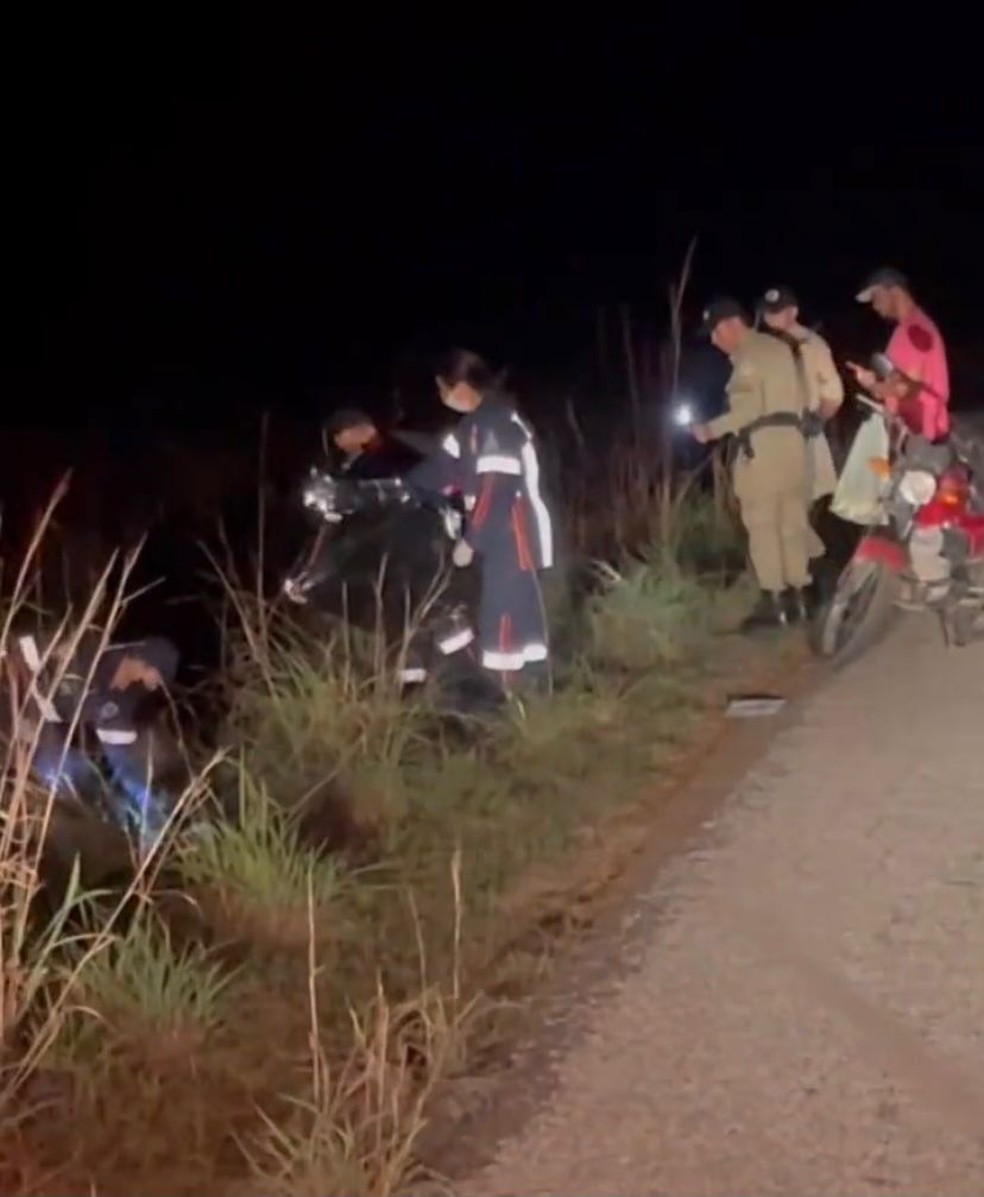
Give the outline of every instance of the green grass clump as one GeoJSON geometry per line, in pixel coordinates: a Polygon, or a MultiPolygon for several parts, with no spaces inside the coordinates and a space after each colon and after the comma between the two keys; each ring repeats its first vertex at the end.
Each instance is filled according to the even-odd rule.
{"type": "Polygon", "coordinates": [[[222,914],[225,928],[235,935],[245,934],[267,939],[276,944],[303,945],[308,935],[308,908],[312,902],[320,909],[328,906],[346,885],[346,874],[339,860],[308,851],[299,843],[295,815],[271,798],[264,783],[256,780],[242,765],[239,769],[239,799],[234,818],[202,828],[182,842],[177,852],[181,874],[201,901],[210,905],[213,915],[222,914]]]}
{"type": "Polygon", "coordinates": [[[98,953],[90,953],[77,971],[73,989],[75,999],[73,1013],[59,1042],[59,1057],[85,1058],[123,1044],[146,1052],[151,1061],[186,1058],[201,1050],[206,1038],[220,1026],[224,1015],[223,998],[233,974],[210,958],[204,945],[189,944],[176,951],[167,928],[151,909],[143,910],[98,953]]]}
{"type": "Polygon", "coordinates": [[[712,591],[695,577],[684,572],[673,557],[664,551],[657,551],[645,559],[628,563],[621,571],[608,566],[602,567],[603,593],[594,605],[592,651],[599,665],[630,671],[640,671],[678,664],[694,653],[715,630],[715,609],[712,591]]]}

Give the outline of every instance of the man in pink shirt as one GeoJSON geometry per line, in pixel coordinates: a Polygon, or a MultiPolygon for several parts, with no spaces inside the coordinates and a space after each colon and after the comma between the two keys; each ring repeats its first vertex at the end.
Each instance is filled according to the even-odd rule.
{"type": "Polygon", "coordinates": [[[944,438],[949,432],[949,379],[945,345],[936,325],[914,300],[907,279],[893,268],[883,268],[873,273],[857,296],[859,302],[870,303],[878,314],[896,325],[886,351],[897,372],[887,380],[878,381],[873,371],[848,363],[859,384],[883,401],[887,410],[900,416],[912,431],[933,442],[944,438]]]}

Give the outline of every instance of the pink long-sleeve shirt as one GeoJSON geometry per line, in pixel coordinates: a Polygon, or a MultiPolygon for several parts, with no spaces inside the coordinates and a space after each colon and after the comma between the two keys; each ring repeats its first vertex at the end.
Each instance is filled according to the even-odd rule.
{"type": "MultiPolygon", "coordinates": [[[[946,435],[950,426],[948,408],[950,393],[948,366],[944,342],[937,326],[921,309],[915,308],[896,326],[886,351],[887,355],[898,369],[921,386],[913,403],[902,403],[901,414],[914,431],[934,441],[946,435]]],[[[892,411],[900,410],[898,403],[891,400],[885,405],[892,411]]]]}

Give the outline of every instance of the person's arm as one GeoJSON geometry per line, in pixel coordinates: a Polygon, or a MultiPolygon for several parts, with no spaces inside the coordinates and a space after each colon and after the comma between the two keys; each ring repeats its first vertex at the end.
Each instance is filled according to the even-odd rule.
{"type": "Polygon", "coordinates": [[[705,426],[710,440],[717,440],[729,434],[738,433],[754,421],[760,413],[759,391],[760,381],[757,373],[751,363],[746,360],[739,363],[734,369],[727,388],[728,410],[705,426]]]}
{"type": "Polygon", "coordinates": [[[511,528],[512,510],[523,471],[521,452],[525,437],[519,426],[512,421],[498,420],[494,425],[482,430],[479,449],[474,464],[476,487],[476,504],[467,522],[464,539],[471,549],[480,553],[485,551],[490,541],[511,528]]]}
{"type": "Polygon", "coordinates": [[[815,372],[820,404],[819,410],[822,418],[827,421],[836,414],[842,405],[844,398],[843,382],[835,364],[830,347],[823,338],[817,337],[814,346],[815,357],[812,367],[815,372]]]}
{"type": "Polygon", "coordinates": [[[462,462],[461,449],[457,436],[452,431],[443,438],[438,449],[420,462],[405,474],[403,480],[409,491],[422,501],[439,499],[461,489],[462,462]]]}
{"type": "Polygon", "coordinates": [[[927,435],[926,430],[932,421],[932,414],[922,401],[922,383],[903,372],[897,370],[892,376],[878,385],[875,396],[883,402],[887,412],[900,418],[912,432],[927,435]]]}

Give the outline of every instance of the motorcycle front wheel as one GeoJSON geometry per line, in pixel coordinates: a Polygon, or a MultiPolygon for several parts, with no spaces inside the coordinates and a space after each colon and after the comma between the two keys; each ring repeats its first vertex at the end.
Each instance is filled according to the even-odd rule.
{"type": "Polygon", "coordinates": [[[832,597],[817,621],[814,636],[814,648],[818,655],[839,668],[858,658],[880,641],[889,630],[898,612],[896,603],[900,590],[900,576],[883,563],[876,561],[851,561],[841,573],[832,597]]]}

